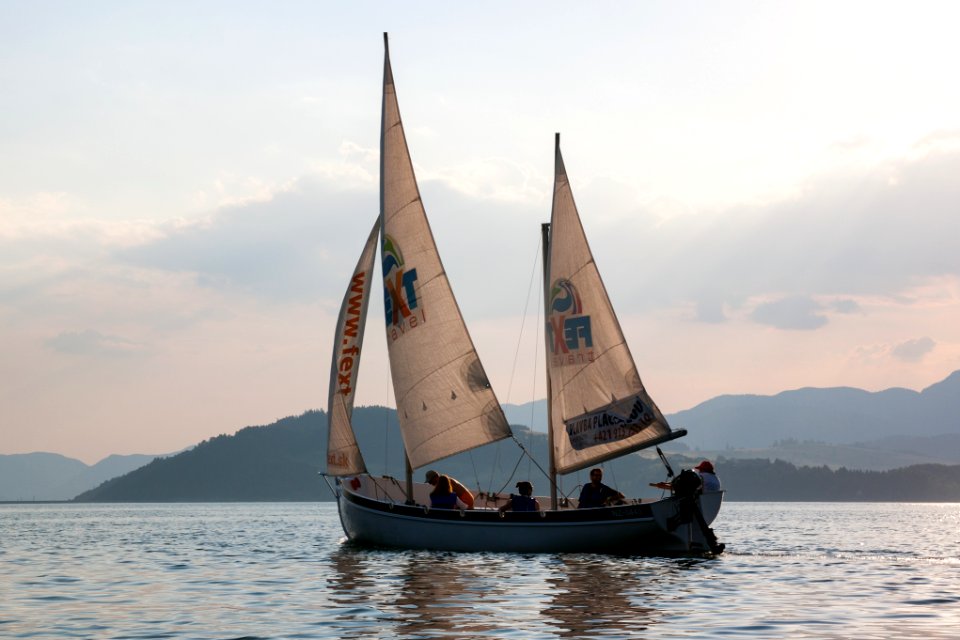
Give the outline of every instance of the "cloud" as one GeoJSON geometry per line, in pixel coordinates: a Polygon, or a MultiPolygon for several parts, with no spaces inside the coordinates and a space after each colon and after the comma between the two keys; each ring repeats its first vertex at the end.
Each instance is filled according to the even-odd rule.
{"type": "Polygon", "coordinates": [[[696,308],[696,319],[701,322],[712,324],[718,324],[728,321],[721,301],[713,300],[703,298],[697,301],[696,308]]]}
{"type": "Polygon", "coordinates": [[[909,340],[895,346],[891,351],[891,355],[897,359],[906,362],[919,362],[936,347],[936,342],[928,337],[923,337],[917,339],[909,340]]]}
{"type": "MultiPolygon", "coordinates": [[[[339,299],[379,210],[377,185],[340,180],[334,175],[319,173],[295,181],[269,199],[222,208],[206,220],[167,226],[161,238],[135,246],[117,249],[111,256],[125,265],[191,275],[197,284],[211,289],[248,294],[270,303],[311,302],[321,299],[339,299]]],[[[509,189],[484,195],[468,194],[444,180],[421,180],[420,187],[432,230],[449,276],[466,307],[480,314],[515,313],[522,308],[523,298],[510,292],[517,305],[508,309],[487,299],[473,298],[466,291],[489,291],[491,282],[526,288],[529,273],[518,276],[518,265],[525,270],[539,252],[540,225],[550,208],[546,202],[536,208],[518,195],[523,189],[509,189]]],[[[527,179],[519,167],[509,180],[519,183],[527,179]]],[[[499,164],[493,170],[505,171],[499,164]]]]}
{"type": "MultiPolygon", "coordinates": [[[[891,162],[858,172],[836,173],[811,179],[792,198],[759,206],[739,207],[720,212],[673,216],[653,225],[641,210],[636,217],[600,227],[590,207],[595,202],[589,191],[575,194],[592,246],[620,247],[614,253],[631,260],[631,269],[623,270],[622,260],[610,259],[595,250],[598,264],[611,291],[618,292],[628,306],[641,311],[665,306],[696,305],[700,321],[717,322],[719,309],[736,310],[752,299],[776,296],[837,300],[830,306],[834,312],[847,314],[863,312],[859,301],[869,298],[908,298],[911,291],[935,279],[960,277],[960,218],[955,211],[960,198],[960,150],[924,143],[929,152],[914,159],[891,162]]],[[[825,324],[806,315],[804,326],[825,324]]],[[[761,319],[771,310],[760,310],[761,319]]]]}
{"type": "Polygon", "coordinates": [[[841,314],[852,314],[863,313],[863,310],[859,303],[854,300],[848,299],[837,299],[830,305],[833,310],[841,314]]]}
{"type": "Polygon", "coordinates": [[[120,356],[131,355],[141,350],[142,346],[136,343],[114,335],[107,335],[91,329],[79,331],[65,331],[46,341],[46,346],[58,352],[73,355],[102,356],[120,356]]]}
{"type": "MultiPolygon", "coordinates": [[[[757,322],[786,329],[816,329],[827,324],[828,314],[869,313],[873,306],[863,300],[887,298],[918,305],[909,294],[933,279],[960,276],[960,216],[955,215],[955,203],[960,201],[960,150],[924,140],[925,155],[880,166],[861,174],[820,176],[788,200],[726,211],[658,215],[656,203],[640,206],[635,187],[596,179],[573,187],[594,255],[619,313],[671,308],[693,309],[696,321],[718,324],[745,314],[757,322]],[[768,302],[754,309],[749,302],[760,299],[768,302]]],[[[1,240],[7,265],[0,265],[0,296],[19,296],[40,274],[32,267],[42,258],[60,280],[72,271],[111,273],[111,267],[186,279],[207,290],[242,294],[269,304],[337,300],[379,208],[376,182],[368,177],[371,152],[350,143],[342,149],[343,161],[276,188],[266,195],[219,208],[204,220],[71,224],[30,228],[22,225],[1,240]]],[[[465,315],[489,316],[521,311],[539,239],[539,223],[549,218],[549,178],[510,163],[494,162],[483,175],[495,176],[500,186],[464,186],[465,175],[435,172],[436,179],[421,179],[421,193],[444,264],[465,315]],[[490,290],[496,282],[495,297],[473,294],[490,290]]]]}
{"type": "Polygon", "coordinates": [[[801,296],[794,296],[759,305],[751,314],[751,318],[756,322],[781,329],[796,330],[811,330],[819,328],[827,324],[827,318],[820,314],[823,309],[822,305],[810,298],[801,296]]]}
{"type": "Polygon", "coordinates": [[[114,258],[126,264],[172,272],[194,274],[197,283],[205,287],[242,292],[272,301],[315,300],[339,288],[360,251],[363,241],[378,213],[377,195],[374,189],[338,188],[317,177],[305,177],[269,198],[220,209],[208,219],[166,228],[163,238],[114,252],[114,258]]]}

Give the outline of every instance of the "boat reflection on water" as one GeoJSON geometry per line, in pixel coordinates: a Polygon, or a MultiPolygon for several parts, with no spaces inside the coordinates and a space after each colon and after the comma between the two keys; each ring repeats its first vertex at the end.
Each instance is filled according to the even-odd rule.
{"type": "Polygon", "coordinates": [[[341,637],[382,636],[405,638],[430,636],[469,637],[523,629],[555,637],[646,637],[697,593],[698,568],[707,568],[701,561],[657,559],[586,554],[543,554],[449,553],[364,549],[345,543],[331,555],[327,619],[317,624],[335,626],[347,634],[341,637]]]}
{"type": "Polygon", "coordinates": [[[559,637],[593,637],[614,634],[619,630],[629,636],[649,629],[660,622],[662,614],[649,605],[656,597],[649,580],[640,581],[637,563],[630,561],[617,564],[619,559],[608,556],[568,555],[557,557],[558,561],[550,566],[552,575],[547,581],[551,598],[541,614],[555,626],[559,637]]]}
{"type": "Polygon", "coordinates": [[[484,592],[487,582],[482,572],[480,563],[471,561],[463,562],[456,553],[405,553],[405,561],[399,569],[399,591],[394,605],[400,616],[396,629],[401,635],[421,637],[424,632],[432,636],[469,637],[484,635],[499,628],[496,617],[485,611],[490,605],[484,592]]]}
{"type": "Polygon", "coordinates": [[[322,604],[322,618],[316,625],[336,629],[340,638],[364,638],[381,636],[375,631],[379,628],[387,633],[394,623],[383,613],[390,609],[393,598],[383,587],[383,571],[378,568],[384,564],[375,554],[354,549],[347,545],[340,545],[330,556],[330,570],[326,578],[326,592],[330,601],[322,604]]]}
{"type": "Polygon", "coordinates": [[[371,637],[371,626],[380,627],[383,635],[391,637],[414,637],[426,632],[457,637],[465,633],[471,635],[499,628],[495,616],[477,615],[482,599],[484,608],[490,604],[484,593],[485,578],[478,569],[479,563],[473,560],[463,561],[457,554],[364,549],[345,543],[331,555],[331,573],[327,581],[332,603],[329,613],[335,617],[327,623],[341,629],[356,626],[357,634],[342,637],[371,637]]]}

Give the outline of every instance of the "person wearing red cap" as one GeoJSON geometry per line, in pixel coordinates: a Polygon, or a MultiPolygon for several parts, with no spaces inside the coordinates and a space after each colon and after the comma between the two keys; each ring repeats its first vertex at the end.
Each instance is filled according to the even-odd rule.
{"type": "Polygon", "coordinates": [[[694,468],[699,474],[702,480],[702,492],[720,491],[721,487],[720,481],[715,472],[713,464],[707,460],[703,460],[694,468]]]}

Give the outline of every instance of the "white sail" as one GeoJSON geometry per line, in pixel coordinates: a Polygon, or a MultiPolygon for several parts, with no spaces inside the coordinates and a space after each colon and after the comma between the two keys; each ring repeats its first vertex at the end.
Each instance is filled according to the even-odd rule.
{"type": "Polygon", "coordinates": [[[382,116],[381,159],[382,259],[387,340],[399,422],[407,455],[412,468],[422,467],[436,460],[508,437],[511,431],[475,350],[439,257],[420,196],[406,142],[395,91],[387,48],[385,54],[382,116]]]}
{"type": "Polygon", "coordinates": [[[364,473],[366,469],[352,427],[352,414],[360,362],[366,316],[374,275],[373,270],[380,225],[379,217],[369,235],[343,300],[336,327],[328,397],[328,421],[327,474],[339,476],[364,473]]]}
{"type": "Polygon", "coordinates": [[[682,435],[683,431],[672,432],[657,407],[646,393],[588,245],[565,171],[557,136],[555,162],[555,184],[551,224],[546,318],[547,366],[551,389],[551,428],[557,473],[566,473],[682,435]]]}

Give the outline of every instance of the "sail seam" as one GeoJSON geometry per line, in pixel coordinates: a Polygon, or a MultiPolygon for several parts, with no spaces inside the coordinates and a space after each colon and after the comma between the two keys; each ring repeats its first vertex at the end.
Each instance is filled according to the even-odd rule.
{"type": "MultiPolygon", "coordinates": [[[[572,376],[562,384],[561,389],[565,389],[582,375],[587,374],[592,367],[588,365],[581,368],[572,376]]],[[[623,340],[610,347],[602,352],[594,358],[594,363],[599,362],[600,359],[610,354],[616,348],[626,345],[626,341],[623,340]]],[[[634,393],[637,391],[633,391],[630,393],[634,393]]],[[[636,369],[635,364],[633,369],[636,369]]]]}
{"type": "MultiPolygon", "coordinates": [[[[484,414],[479,415],[470,417],[470,418],[451,425],[443,430],[432,435],[426,439],[421,441],[417,446],[416,449],[420,449],[425,445],[435,439],[451,431],[453,431],[473,421],[480,419],[484,414]]],[[[513,433],[507,433],[502,437],[510,437],[513,433]]],[[[460,451],[465,451],[474,447],[468,447],[460,451]]]]}
{"type": "MultiPolygon", "coordinates": [[[[476,448],[483,445],[469,445],[452,452],[446,453],[440,457],[431,459],[424,462],[416,467],[418,468],[442,459],[450,457],[476,448]]],[[[512,436],[512,432],[507,432],[503,435],[486,441],[482,444],[491,444],[510,437],[512,436]]],[[[446,432],[446,431],[434,436],[422,442],[425,444],[446,432]]],[[[415,451],[423,447],[419,444],[415,451]]]]}
{"type": "Polygon", "coordinates": [[[406,209],[411,206],[421,201],[419,193],[415,198],[399,207],[392,212],[386,215],[387,221],[392,220],[396,216],[402,213],[406,209]]]}
{"type": "Polygon", "coordinates": [[[404,401],[411,395],[412,391],[420,385],[428,380],[436,374],[447,367],[459,361],[464,359],[474,352],[473,350],[469,350],[463,352],[455,357],[439,365],[438,367],[414,382],[410,386],[408,392],[403,395],[400,399],[404,401]]]}

